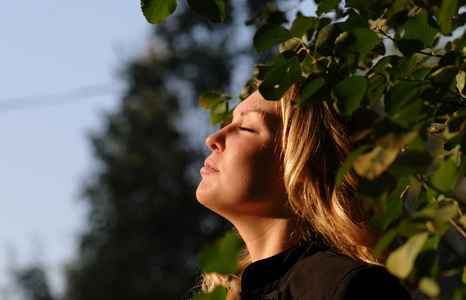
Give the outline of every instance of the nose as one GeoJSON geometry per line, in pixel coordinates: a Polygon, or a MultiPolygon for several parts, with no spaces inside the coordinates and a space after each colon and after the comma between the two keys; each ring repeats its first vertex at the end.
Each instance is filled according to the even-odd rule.
{"type": "Polygon", "coordinates": [[[220,153],[224,151],[225,147],[225,135],[223,131],[225,131],[222,129],[210,135],[206,140],[206,144],[211,150],[215,152],[216,151],[220,153]]]}

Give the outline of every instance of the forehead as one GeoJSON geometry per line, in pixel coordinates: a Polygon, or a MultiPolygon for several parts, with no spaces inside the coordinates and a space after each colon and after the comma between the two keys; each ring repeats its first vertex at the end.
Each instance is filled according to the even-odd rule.
{"type": "Polygon", "coordinates": [[[279,116],[278,109],[278,101],[269,101],[264,99],[258,91],[256,91],[243,101],[236,107],[234,111],[234,115],[242,115],[247,113],[251,111],[263,114],[264,115],[274,115],[279,116]]]}

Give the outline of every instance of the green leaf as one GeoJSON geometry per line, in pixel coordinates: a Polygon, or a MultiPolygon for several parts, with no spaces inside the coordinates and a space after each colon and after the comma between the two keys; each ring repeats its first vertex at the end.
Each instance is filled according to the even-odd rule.
{"type": "Polygon", "coordinates": [[[143,13],[145,17],[149,23],[154,24],[163,22],[166,18],[174,12],[177,6],[177,0],[141,0],[141,6],[143,13]]]}
{"type": "Polygon", "coordinates": [[[459,177],[459,171],[458,167],[452,158],[449,156],[444,158],[440,166],[436,171],[434,175],[431,179],[430,182],[434,188],[442,193],[450,193],[454,191],[459,177]]]}
{"type": "MultiPolygon", "coordinates": [[[[407,95],[406,101],[411,95],[412,97],[411,101],[405,105],[402,105],[397,113],[394,117],[394,121],[401,126],[405,128],[415,128],[419,126],[419,124],[424,123],[428,117],[428,113],[433,114],[433,110],[429,110],[430,107],[426,106],[418,97],[416,89],[407,95]]],[[[422,85],[419,89],[423,89],[422,85]]]]}
{"type": "Polygon", "coordinates": [[[389,89],[385,96],[384,107],[385,112],[392,116],[399,112],[401,106],[412,101],[417,98],[420,91],[418,87],[418,83],[410,81],[399,81],[389,89]]]}
{"type": "Polygon", "coordinates": [[[267,48],[272,46],[278,44],[282,43],[292,38],[290,31],[280,25],[272,24],[264,24],[257,30],[253,38],[254,46],[257,52],[261,52],[267,48]]]}
{"type": "Polygon", "coordinates": [[[359,156],[355,161],[353,167],[355,171],[358,175],[368,179],[372,180],[380,175],[388,169],[388,168],[396,158],[399,152],[399,148],[386,148],[378,145],[369,152],[359,156]]]}
{"type": "Polygon", "coordinates": [[[409,55],[427,47],[431,47],[438,32],[439,32],[439,28],[433,17],[429,15],[427,11],[424,9],[419,13],[408,19],[406,23],[403,36],[401,40],[397,41],[398,46],[401,52],[402,52],[406,55],[409,55]]]}
{"type": "Polygon", "coordinates": [[[411,142],[416,136],[417,132],[406,129],[398,125],[392,121],[387,118],[384,118],[375,125],[374,131],[376,138],[376,144],[385,148],[399,149],[405,146],[411,142]]]}
{"type": "Polygon", "coordinates": [[[334,104],[337,111],[341,114],[345,116],[350,116],[356,109],[360,107],[361,101],[364,95],[367,83],[367,78],[363,76],[350,76],[352,77],[347,77],[337,84],[332,91],[332,97],[336,100],[334,104]]]}
{"type": "MultiPolygon", "coordinates": [[[[361,178],[359,183],[358,190],[358,194],[359,200],[363,207],[367,210],[372,211],[377,214],[382,215],[387,214],[387,200],[389,192],[392,190],[396,183],[396,178],[387,173],[384,173],[376,178],[369,180],[365,178],[361,178]]],[[[354,166],[356,168],[356,161],[354,166]]]]}
{"type": "Polygon", "coordinates": [[[343,32],[337,24],[330,24],[322,29],[317,37],[316,42],[316,51],[320,54],[324,56],[329,56],[333,55],[335,46],[335,42],[339,35],[343,32]]]}
{"type": "Polygon", "coordinates": [[[294,37],[282,43],[279,47],[280,54],[281,53],[288,51],[290,51],[296,53],[300,52],[301,49],[306,49],[304,45],[302,40],[298,38],[294,37]]]}
{"type": "Polygon", "coordinates": [[[400,57],[395,55],[390,55],[392,56],[386,56],[381,58],[374,66],[371,70],[373,72],[383,73],[387,67],[390,67],[391,68],[399,62],[400,57]]]}
{"type": "Polygon", "coordinates": [[[455,78],[459,71],[458,67],[455,65],[450,65],[441,68],[437,70],[429,76],[433,83],[453,92],[454,94],[456,85],[455,78]]]}
{"type": "Polygon", "coordinates": [[[405,77],[406,77],[411,73],[412,73],[415,66],[419,63],[418,59],[415,55],[411,55],[409,56],[405,56],[398,60],[393,60],[394,63],[390,65],[392,66],[387,66],[386,72],[387,70],[387,72],[393,80],[399,79],[405,77]]]}
{"type": "Polygon", "coordinates": [[[314,74],[315,66],[316,62],[314,58],[309,55],[306,55],[304,59],[302,60],[300,64],[302,72],[302,76],[306,78],[308,78],[313,72],[314,74]]]}
{"type": "Polygon", "coordinates": [[[391,229],[384,233],[384,234],[377,243],[377,244],[373,251],[373,256],[374,260],[381,254],[389,247],[391,246],[395,238],[397,237],[398,233],[396,229],[391,229]]]}
{"type": "Polygon", "coordinates": [[[337,44],[339,49],[352,52],[359,53],[359,62],[364,57],[379,43],[380,39],[378,35],[372,30],[364,27],[360,27],[355,29],[351,32],[356,40],[348,44],[344,43],[339,43],[337,38],[337,44]]]}
{"type": "Polygon", "coordinates": [[[458,5],[458,0],[442,0],[441,3],[438,20],[439,20],[440,31],[444,34],[446,35],[450,35],[453,29],[453,23],[452,25],[454,15],[457,13],[458,5]]]}
{"type": "Polygon", "coordinates": [[[227,295],[227,290],[226,288],[221,286],[217,286],[212,292],[205,294],[201,294],[197,295],[192,299],[195,300],[225,300],[227,295]]]}
{"type": "Polygon", "coordinates": [[[213,126],[222,122],[223,122],[228,115],[229,106],[227,101],[220,101],[213,106],[211,110],[211,125],[213,126]]]}
{"type": "Polygon", "coordinates": [[[341,0],[321,0],[317,10],[317,15],[320,16],[320,15],[328,12],[337,7],[341,0]]]}
{"type": "Polygon", "coordinates": [[[223,99],[224,95],[223,93],[217,91],[211,90],[212,91],[207,91],[202,94],[201,95],[199,99],[199,103],[202,108],[207,109],[211,109],[212,107],[223,99]]]}
{"type": "Polygon", "coordinates": [[[304,103],[302,102],[311,103],[320,103],[326,100],[331,98],[331,92],[333,89],[340,81],[337,77],[332,74],[316,72],[312,72],[308,77],[303,87],[303,91],[300,96],[300,99],[297,99],[296,103],[304,103]]]}
{"type": "Polygon", "coordinates": [[[464,215],[458,219],[458,223],[464,227],[462,228],[466,228],[466,215],[464,215]]]}
{"type": "Polygon", "coordinates": [[[464,96],[463,91],[465,86],[466,80],[466,73],[464,71],[460,71],[455,78],[457,83],[456,87],[460,93],[464,96]]]}
{"type": "Polygon", "coordinates": [[[422,67],[412,72],[408,77],[410,79],[418,81],[422,80],[429,74],[432,69],[431,67],[422,67]]]}
{"type": "Polygon", "coordinates": [[[413,268],[415,260],[423,247],[429,236],[429,232],[421,232],[410,237],[406,243],[399,248],[392,252],[388,258],[386,264],[387,269],[393,274],[398,277],[402,279],[406,279],[411,272],[413,268]]]}
{"type": "Polygon", "coordinates": [[[339,169],[335,177],[335,186],[338,187],[341,183],[343,181],[344,177],[352,167],[354,162],[356,158],[365,152],[370,149],[371,145],[366,144],[361,146],[349,155],[346,159],[345,164],[341,167],[339,169]]]}
{"type": "Polygon", "coordinates": [[[376,74],[372,74],[369,79],[364,96],[363,100],[363,104],[370,107],[376,103],[381,99],[388,84],[386,77],[376,74]]]}
{"type": "Polygon", "coordinates": [[[338,22],[339,27],[344,31],[352,31],[357,28],[362,27],[370,28],[369,21],[367,18],[355,13],[351,13],[348,17],[345,22],[339,23],[338,22]]]}
{"type": "Polygon", "coordinates": [[[300,39],[311,29],[315,29],[315,24],[319,24],[319,19],[315,17],[308,17],[300,15],[295,18],[292,25],[290,29],[290,33],[292,37],[296,37],[300,39]]]}
{"type": "Polygon", "coordinates": [[[460,159],[461,159],[459,168],[460,172],[463,176],[466,176],[466,140],[466,136],[464,136],[462,141],[461,148],[463,149],[462,152],[463,152],[460,157],[460,159]]]}
{"type": "Polygon", "coordinates": [[[396,189],[388,196],[387,201],[387,210],[385,215],[379,215],[375,214],[372,218],[370,223],[371,227],[376,228],[382,231],[386,230],[386,229],[392,222],[400,217],[403,211],[403,195],[406,191],[408,187],[409,181],[409,177],[403,177],[399,183],[396,189]]]}
{"type": "Polygon", "coordinates": [[[432,158],[428,152],[414,151],[408,151],[401,154],[393,164],[389,167],[388,172],[393,175],[398,176],[414,175],[418,173],[423,173],[427,172],[429,166],[432,161],[432,158]]]}
{"type": "Polygon", "coordinates": [[[385,7],[390,4],[391,4],[392,1],[388,0],[347,0],[346,3],[346,7],[351,7],[356,9],[359,11],[369,15],[374,18],[379,17],[383,12],[384,7],[385,7]]]}
{"type": "Polygon", "coordinates": [[[259,91],[264,98],[268,100],[277,100],[281,99],[286,91],[295,83],[301,78],[301,71],[299,59],[295,56],[291,57],[293,58],[274,64],[265,75],[263,80],[259,87],[259,91]]]}
{"type": "Polygon", "coordinates": [[[359,27],[349,32],[345,32],[339,35],[335,42],[335,54],[337,57],[339,66],[344,69],[348,67],[355,68],[380,41],[380,39],[377,34],[370,29],[365,27],[359,27]]]}
{"type": "Polygon", "coordinates": [[[412,216],[412,221],[424,223],[427,221],[434,223],[443,223],[448,221],[454,218],[458,215],[458,211],[456,205],[448,205],[440,207],[426,208],[422,210],[415,212],[412,216]]]}
{"type": "Polygon", "coordinates": [[[305,102],[322,87],[325,86],[325,78],[323,77],[318,77],[308,83],[307,84],[303,90],[297,103],[298,104],[305,102]]]}
{"type": "Polygon", "coordinates": [[[433,278],[427,277],[423,277],[419,282],[419,289],[423,292],[428,296],[432,298],[437,298],[440,293],[440,288],[437,283],[433,278]]]}
{"type": "Polygon", "coordinates": [[[237,270],[240,253],[244,247],[242,240],[234,233],[230,231],[223,237],[211,244],[206,245],[199,254],[198,259],[203,271],[207,273],[215,272],[222,274],[234,274],[237,270]]]}
{"type": "Polygon", "coordinates": [[[193,10],[197,13],[209,19],[211,22],[218,23],[222,22],[226,18],[225,9],[225,0],[188,0],[188,3],[193,10]]]}

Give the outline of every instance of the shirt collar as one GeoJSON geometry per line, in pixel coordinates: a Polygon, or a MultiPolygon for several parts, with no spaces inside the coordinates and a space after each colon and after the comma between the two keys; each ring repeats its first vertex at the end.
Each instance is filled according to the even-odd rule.
{"type": "Polygon", "coordinates": [[[307,242],[302,242],[274,256],[251,263],[250,265],[246,267],[241,277],[241,290],[244,291],[253,290],[264,286],[282,278],[301,258],[306,257],[314,253],[323,250],[315,244],[311,244],[307,242]]]}

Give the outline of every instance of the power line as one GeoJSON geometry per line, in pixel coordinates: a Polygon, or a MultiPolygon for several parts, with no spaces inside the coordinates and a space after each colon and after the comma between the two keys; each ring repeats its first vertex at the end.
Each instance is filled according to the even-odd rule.
{"type": "Polygon", "coordinates": [[[96,97],[110,94],[115,92],[116,83],[109,83],[107,84],[91,85],[73,89],[68,91],[54,93],[42,95],[28,96],[0,99],[0,113],[14,111],[36,108],[42,108],[68,104],[94,97],[96,97]]]}

